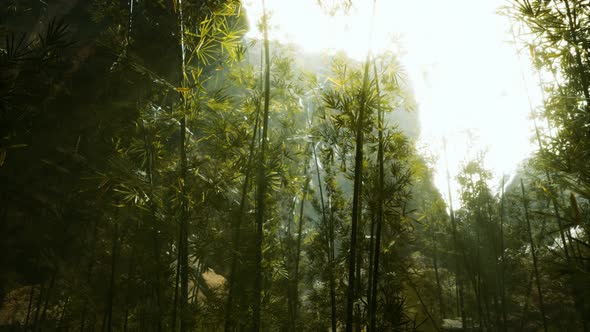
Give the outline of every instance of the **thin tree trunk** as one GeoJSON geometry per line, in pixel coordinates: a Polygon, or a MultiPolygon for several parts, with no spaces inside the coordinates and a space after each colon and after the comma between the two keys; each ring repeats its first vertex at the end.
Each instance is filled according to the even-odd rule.
{"type": "MultiPolygon", "coordinates": [[[[136,245],[134,241],[131,244],[132,247],[127,269],[127,275],[128,273],[126,287],[125,306],[124,321],[123,332],[127,332],[129,315],[130,299],[130,295],[132,288],[131,281],[135,272],[134,268],[136,264],[135,260],[136,252],[136,245]]],[[[138,224],[135,231],[137,235],[140,230],[139,224],[138,224]]]]}
{"type": "MultiPolygon", "coordinates": [[[[567,267],[571,267],[577,264],[576,259],[576,255],[572,241],[572,237],[568,228],[566,232],[559,210],[557,202],[557,194],[554,193],[552,176],[548,168],[545,168],[545,172],[548,183],[547,189],[548,189],[555,216],[558,224],[558,228],[563,247],[567,267]],[[571,259],[573,255],[575,259],[571,259]]],[[[584,302],[584,300],[577,288],[579,287],[577,281],[569,282],[570,287],[570,291],[583,325],[584,331],[588,331],[590,323],[588,320],[587,316],[580,304],[584,302]]],[[[541,140],[540,133],[536,121],[533,117],[536,138],[540,152],[544,152],[544,146],[541,140]]],[[[546,101],[543,89],[541,89],[544,108],[547,108],[546,101]]],[[[537,71],[540,86],[542,86],[541,76],[538,70],[537,71]]],[[[531,115],[533,112],[532,103],[531,105],[529,101],[531,111],[531,115]]],[[[590,104],[588,104],[587,108],[590,112],[590,104]]]]}
{"type": "Polygon", "coordinates": [[[60,331],[61,330],[64,323],[64,320],[66,312],[67,306],[69,303],[70,298],[68,297],[67,297],[62,308],[62,310],[58,323],[57,327],[60,331]]]}
{"type": "MultiPolygon", "coordinates": [[[[433,317],[430,312],[430,311],[424,302],[416,286],[410,277],[406,272],[406,278],[410,286],[416,295],[421,305],[424,312],[427,316],[431,322],[436,331],[440,332],[441,331],[440,327],[438,323],[433,317]]],[[[405,267],[403,271],[407,271],[409,270],[405,267]]]]}
{"type": "Polygon", "coordinates": [[[317,155],[315,145],[312,148],[316,169],[316,173],[320,197],[320,201],[322,212],[322,222],[325,228],[327,225],[328,254],[327,252],[328,259],[329,281],[331,304],[331,326],[333,331],[336,331],[335,302],[335,287],[334,264],[334,252],[332,236],[333,238],[333,228],[332,221],[328,221],[326,214],[326,210],[324,198],[323,187],[319,165],[319,161],[317,155]]]}
{"type": "MultiPolygon", "coordinates": [[[[566,233],[559,210],[557,203],[557,196],[554,192],[552,185],[553,183],[551,174],[548,169],[545,169],[546,178],[549,184],[547,187],[549,191],[550,198],[555,216],[558,223],[558,228],[567,266],[572,266],[577,263],[571,257],[570,252],[576,258],[575,251],[572,242],[572,238],[568,228],[566,233]]],[[[579,303],[583,303],[584,299],[580,296],[580,292],[575,288],[578,288],[576,281],[568,283],[571,285],[570,290],[580,316],[585,331],[589,330],[587,316],[583,309],[580,310],[579,303]]],[[[565,1],[569,27],[571,31],[575,46],[577,45],[577,38],[573,24],[575,19],[572,15],[568,0],[565,1]]],[[[582,71],[581,79],[586,100],[590,102],[589,84],[585,75],[582,71]]],[[[543,152],[544,148],[535,118],[533,117],[536,138],[540,151],[543,152]]],[[[578,67],[583,68],[578,48],[574,47],[576,55],[575,57],[578,67]]],[[[547,109],[547,104],[543,89],[541,89],[544,109],[547,109]]],[[[539,85],[543,87],[540,71],[536,70],[539,81],[539,85]]],[[[532,105],[529,98],[530,113],[534,113],[532,105]]],[[[587,101],[586,110],[590,113],[590,103],[587,101]]],[[[531,58],[535,57],[534,51],[531,47],[531,58]]],[[[557,80],[555,72],[553,72],[554,79],[557,80]]],[[[514,32],[512,30],[513,39],[515,40],[514,32]]],[[[524,73],[522,75],[524,82],[524,73]]]]}
{"type": "MultiPolygon", "coordinates": [[[[229,332],[233,327],[232,313],[233,307],[233,302],[235,294],[235,281],[237,270],[238,259],[237,254],[241,236],[241,226],[244,216],[245,207],[252,169],[252,164],[254,157],[254,151],[256,144],[256,139],[259,126],[260,110],[260,104],[258,102],[256,108],[256,114],[255,123],[249,148],[249,155],[247,164],[247,168],[240,198],[240,204],[236,224],[234,227],[233,242],[232,261],[230,271],[230,276],[228,290],[228,295],[226,303],[226,307],[224,323],[224,331],[229,332]]],[[[262,76],[260,79],[262,83],[262,76]]]]}
{"type": "Polygon", "coordinates": [[[297,238],[296,243],[293,279],[291,283],[291,291],[288,298],[290,314],[289,314],[291,321],[289,328],[293,331],[297,330],[298,319],[299,315],[299,268],[301,257],[301,244],[303,237],[303,225],[305,216],[304,214],[305,200],[309,186],[310,177],[307,174],[307,169],[309,161],[306,153],[306,158],[303,164],[303,176],[305,179],[305,183],[303,186],[302,196],[299,208],[299,223],[297,229],[297,238]]]}
{"type": "Polygon", "coordinates": [[[441,319],[444,319],[446,315],[445,314],[443,296],[443,291],[440,279],[438,265],[438,258],[436,242],[435,241],[434,247],[435,245],[434,252],[433,263],[435,274],[436,281],[437,285],[437,294],[439,302],[439,307],[440,311],[441,319]]]}
{"type": "Polygon", "coordinates": [[[500,288],[500,268],[498,258],[498,253],[499,251],[496,237],[494,231],[494,227],[492,203],[490,199],[486,199],[486,206],[485,213],[487,217],[488,225],[486,233],[489,234],[488,238],[491,239],[494,264],[494,281],[495,287],[493,290],[492,298],[490,299],[489,291],[484,292],[486,303],[486,311],[488,328],[499,330],[500,328],[498,324],[501,322],[499,305],[497,295],[500,288]],[[493,311],[494,317],[492,318],[490,307],[493,303],[493,311]]]}
{"type": "Polygon", "coordinates": [[[364,133],[363,132],[364,116],[366,105],[366,96],[368,88],[369,57],[368,55],[365,64],[363,83],[361,95],[359,114],[356,122],[355,155],[354,182],[352,210],[351,232],[350,243],[348,279],[347,301],[346,306],[346,332],[352,332],[353,328],[353,308],[355,300],[355,276],[357,252],[357,230],[360,219],[361,210],[360,212],[362,185],[362,180],[363,168],[362,170],[364,133]]]}
{"type": "Polygon", "coordinates": [[[525,213],[525,218],[527,225],[527,229],[530,243],[536,282],[539,298],[540,311],[542,316],[543,322],[543,328],[545,332],[548,331],[544,306],[543,295],[540,283],[540,278],[538,269],[538,265],[536,253],[531,227],[528,211],[528,206],[525,193],[523,181],[522,178],[520,182],[522,193],[523,201],[523,205],[525,213]]]}
{"type": "Polygon", "coordinates": [[[263,125],[261,138],[260,159],[257,177],[256,210],[256,238],[255,261],[254,297],[253,310],[253,331],[256,332],[260,331],[261,325],[261,311],[262,275],[262,257],[263,229],[265,204],[266,182],[265,176],[266,172],[265,165],[269,118],[270,88],[270,56],[269,51],[268,28],[269,23],[264,0],[263,1],[263,13],[264,54],[265,60],[264,89],[263,125]]]}
{"type": "MultiPolygon", "coordinates": [[[[384,115],[382,109],[378,109],[378,152],[377,161],[379,169],[377,195],[378,200],[377,205],[377,214],[375,236],[375,242],[373,263],[373,267],[371,291],[371,302],[369,306],[370,322],[369,331],[372,332],[376,331],[376,322],[377,300],[379,276],[380,249],[382,226],[384,219],[384,199],[383,195],[384,189],[384,140],[383,136],[384,124],[384,115]]],[[[373,62],[374,73],[376,84],[377,94],[380,95],[378,76],[376,64],[373,62]]]]}
{"type": "Polygon", "coordinates": [[[43,302],[43,297],[46,291],[46,287],[45,287],[42,282],[40,285],[39,294],[37,298],[36,304],[35,307],[35,314],[33,319],[31,331],[35,331],[37,330],[37,326],[39,319],[39,315],[41,311],[41,306],[43,302]]]}
{"type": "Polygon", "coordinates": [[[32,312],[32,305],[34,297],[35,290],[35,286],[31,284],[31,288],[29,296],[27,311],[27,313],[24,324],[25,328],[28,327],[29,323],[30,316],[32,312]]]}
{"type": "Polygon", "coordinates": [[[524,303],[521,319],[519,331],[524,331],[524,327],[526,322],[527,316],[528,307],[529,303],[529,299],[532,291],[532,287],[534,275],[534,273],[531,273],[529,278],[528,279],[526,295],[525,300],[525,305],[524,303]]]}
{"type": "MultiPolygon", "coordinates": [[[[86,285],[90,285],[92,274],[92,272],[94,265],[96,250],[97,235],[98,225],[98,219],[95,219],[93,228],[92,237],[92,241],[91,254],[86,275],[86,285]]],[[[84,298],[83,303],[83,307],[80,322],[80,332],[84,331],[86,319],[86,315],[88,310],[88,300],[84,298]]]]}
{"type": "Polygon", "coordinates": [[[45,321],[48,307],[51,295],[53,291],[54,286],[57,273],[57,269],[56,267],[52,274],[49,285],[48,286],[45,293],[43,307],[41,314],[41,315],[35,325],[33,331],[42,331],[43,329],[43,325],[45,321]]]}
{"type": "Polygon", "coordinates": [[[177,258],[176,260],[177,262],[175,280],[175,287],[173,304],[172,313],[172,332],[176,332],[176,326],[178,318],[178,301],[179,293],[180,279],[180,275],[181,249],[180,251],[181,243],[183,238],[181,230],[179,230],[178,244],[177,253],[177,258]]]}
{"type": "Polygon", "coordinates": [[[118,221],[115,221],[113,239],[112,247],[111,264],[111,272],[109,285],[109,289],[107,297],[106,323],[107,332],[112,332],[112,325],[113,307],[115,295],[115,277],[117,261],[119,236],[118,231],[118,221]]]}
{"type": "Polygon", "coordinates": [[[188,260],[188,206],[186,185],[187,177],[186,141],[186,130],[187,120],[185,115],[181,120],[180,140],[181,162],[181,178],[183,181],[182,185],[181,216],[180,224],[181,230],[182,240],[180,248],[180,313],[181,317],[180,324],[180,332],[186,332],[188,328],[187,306],[188,302],[188,268],[189,270],[188,260]]]}
{"type": "Polygon", "coordinates": [[[156,281],[154,289],[158,310],[155,318],[156,320],[157,332],[161,331],[162,323],[161,293],[160,288],[161,273],[160,250],[160,243],[158,235],[157,224],[155,221],[157,220],[157,208],[154,201],[155,200],[154,187],[154,155],[151,149],[152,144],[148,137],[146,129],[142,118],[140,122],[143,134],[144,148],[146,152],[146,174],[148,175],[150,191],[149,205],[152,219],[152,232],[154,255],[154,259],[156,263],[156,281]]]}
{"type": "Polygon", "coordinates": [[[479,327],[478,328],[479,331],[483,331],[483,310],[482,306],[481,275],[481,268],[480,245],[481,221],[480,219],[481,215],[481,211],[479,208],[476,217],[476,275],[476,281],[474,289],[476,297],[478,320],[479,327]]]}
{"type": "Polygon", "coordinates": [[[160,332],[162,329],[162,319],[163,319],[161,299],[161,272],[160,249],[160,243],[157,230],[154,225],[153,235],[154,241],[154,247],[156,263],[156,284],[154,288],[157,306],[157,314],[155,318],[156,320],[157,332],[160,332]]]}
{"type": "MultiPolygon", "coordinates": [[[[186,115],[183,115],[180,121],[180,142],[179,146],[180,158],[181,199],[179,241],[179,253],[178,272],[180,279],[179,310],[180,316],[180,332],[186,332],[189,328],[188,301],[188,271],[189,267],[188,258],[188,207],[187,192],[186,188],[187,184],[187,175],[186,132],[187,120],[186,115]]],[[[182,0],[178,0],[178,12],[180,40],[181,48],[180,52],[181,68],[179,82],[181,87],[186,88],[185,72],[186,74],[185,61],[184,23],[182,0]]],[[[187,111],[187,99],[181,91],[180,96],[183,112],[187,111]]]]}
{"type": "Polygon", "coordinates": [[[369,325],[369,332],[371,328],[370,325],[370,320],[372,316],[372,306],[371,308],[372,300],[372,295],[373,287],[372,289],[373,281],[374,259],[375,254],[374,253],[375,247],[374,243],[376,218],[373,209],[370,209],[370,217],[371,222],[369,231],[370,233],[370,237],[368,255],[368,277],[367,286],[367,298],[369,325]]]}
{"type": "Polygon", "coordinates": [[[501,299],[502,313],[503,331],[506,332],[507,330],[507,311],[506,307],[505,284],[505,259],[504,236],[504,199],[505,179],[503,175],[502,179],[501,198],[500,225],[500,248],[501,256],[500,279],[501,299]]]}
{"type": "Polygon", "coordinates": [[[484,328],[488,330],[494,329],[494,327],[492,324],[490,305],[490,300],[487,290],[486,292],[487,286],[487,284],[483,280],[484,290],[482,291],[481,292],[484,305],[485,309],[484,324],[484,328]]]}
{"type": "MultiPolygon", "coordinates": [[[[336,306],[336,295],[335,274],[334,272],[336,264],[335,259],[335,217],[334,215],[335,211],[333,206],[331,197],[334,190],[333,183],[332,185],[328,184],[328,191],[327,196],[328,204],[328,208],[330,212],[329,219],[329,233],[330,261],[333,263],[330,267],[331,270],[330,285],[331,321],[332,325],[332,332],[336,332],[337,325],[336,306]]],[[[333,176],[332,169],[333,160],[331,157],[326,163],[326,172],[330,177],[331,180],[333,176]]]]}
{"type": "MultiPolygon", "coordinates": [[[[451,221],[453,242],[455,251],[457,256],[459,254],[460,248],[457,237],[457,231],[456,222],[454,217],[454,213],[452,199],[452,193],[450,183],[450,175],[447,161],[446,173],[447,181],[447,187],[449,199],[449,212],[451,221]]],[[[462,327],[464,330],[467,326],[467,322],[465,313],[464,309],[463,296],[463,284],[460,275],[459,261],[458,257],[455,257],[455,275],[456,283],[458,291],[458,306],[459,312],[461,316],[462,322],[462,327]]],[[[446,140],[444,140],[444,150],[446,156],[446,140]]],[[[465,259],[465,255],[463,251],[462,254],[464,261],[465,259]]]]}
{"type": "MultiPolygon", "coordinates": [[[[355,272],[356,268],[358,227],[361,219],[361,197],[362,191],[363,163],[363,156],[364,136],[363,129],[365,121],[366,98],[369,87],[370,48],[369,47],[364,66],[363,82],[360,97],[360,106],[358,116],[356,120],[355,137],[355,162],[351,226],[349,261],[348,274],[348,282],[346,306],[346,321],[345,328],[346,332],[352,332],[353,328],[353,308],[356,297],[355,286],[355,272]]],[[[372,23],[374,20],[376,0],[373,0],[373,16],[372,23]]],[[[371,29],[369,35],[369,40],[371,39],[373,27],[371,22],[371,29]]]]}
{"type": "Polygon", "coordinates": [[[304,210],[305,200],[309,187],[309,177],[307,176],[308,162],[307,157],[304,166],[304,171],[303,176],[306,180],[303,188],[302,197],[300,204],[299,217],[297,240],[296,244],[295,267],[293,285],[293,289],[294,303],[292,304],[293,308],[292,327],[295,332],[297,330],[298,318],[298,301],[299,292],[298,288],[299,280],[299,273],[301,250],[302,236],[304,221],[304,210]]]}
{"type": "MultiPolygon", "coordinates": [[[[560,237],[563,244],[564,252],[568,266],[570,263],[570,257],[563,225],[557,204],[552,197],[551,198],[555,215],[558,225],[560,237]]],[[[536,141],[540,152],[545,150],[538,126],[534,115],[535,113],[532,103],[529,96],[528,100],[531,117],[533,120],[536,141]]],[[[536,72],[539,80],[539,84],[542,96],[544,110],[547,109],[547,104],[540,72],[537,68],[536,72]]],[[[545,167],[545,172],[548,184],[549,195],[554,196],[552,184],[552,177],[548,169],[545,167]]],[[[516,44],[516,37],[513,29],[511,27],[511,32],[513,40],[516,44]]],[[[525,77],[523,72],[521,71],[522,81],[526,83],[525,77]]],[[[530,56],[534,59],[535,55],[532,47],[530,56]]],[[[520,58],[520,54],[518,51],[517,54],[520,58]]]]}
{"type": "MultiPolygon", "coordinates": [[[[362,263],[362,249],[358,249],[357,248],[356,255],[356,276],[355,280],[354,293],[355,299],[359,298],[360,294],[362,294],[362,285],[360,277],[361,277],[362,263]]],[[[362,318],[361,301],[356,301],[355,304],[353,320],[354,328],[354,332],[361,332],[362,326],[362,318]]],[[[363,237],[362,232],[363,226],[364,228],[362,217],[359,221],[359,229],[357,242],[361,248],[362,248],[363,237]]],[[[359,209],[362,211],[362,205],[359,209]]]]}

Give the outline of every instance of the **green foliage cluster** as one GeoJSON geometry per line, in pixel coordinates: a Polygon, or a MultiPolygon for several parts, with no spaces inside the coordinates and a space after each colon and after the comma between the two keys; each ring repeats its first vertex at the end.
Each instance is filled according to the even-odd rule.
{"type": "MultiPolygon", "coordinates": [[[[590,313],[589,259],[590,173],[588,166],[589,59],[588,3],[579,0],[517,1],[506,11],[534,38],[522,37],[541,77],[546,98],[542,113],[551,130],[536,129],[539,150],[525,169],[496,193],[490,186],[492,175],[483,165],[483,156],[465,163],[459,178],[461,208],[448,207],[433,184],[429,163],[417,153],[401,112],[412,111],[415,103],[395,53],[369,55],[362,64],[337,54],[318,72],[306,72],[296,65],[301,55],[286,46],[268,40],[268,15],[258,25],[265,37],[260,42],[244,38],[248,25],[240,1],[199,0],[165,1],[64,0],[56,4],[24,0],[0,5],[2,43],[0,49],[0,290],[0,325],[15,331],[216,331],[326,331],[440,331],[458,329],[483,331],[588,330],[590,313]]],[[[325,8],[349,7],[350,1],[320,1],[325,8]]]]}
{"type": "Polygon", "coordinates": [[[538,150],[517,174],[506,183],[504,177],[498,191],[491,188],[491,174],[483,165],[483,155],[465,163],[457,179],[461,188],[459,194],[461,207],[446,214],[439,204],[424,208],[423,220],[430,220],[420,253],[432,264],[422,266],[434,294],[430,303],[438,305],[443,329],[461,329],[487,331],[548,331],[557,330],[586,331],[590,329],[589,321],[590,313],[588,286],[590,242],[587,214],[589,210],[587,190],[588,147],[589,81],[589,7],[587,2],[574,0],[545,1],[515,0],[501,11],[512,19],[517,47],[530,55],[534,65],[534,73],[543,91],[543,105],[532,113],[538,150]]]}
{"type": "Polygon", "coordinates": [[[0,151],[2,250],[0,301],[16,315],[5,322],[27,330],[155,330],[310,330],[345,326],[346,265],[349,260],[351,189],[356,172],[354,134],[360,126],[365,138],[361,163],[363,187],[358,240],[354,308],[355,327],[368,325],[372,315],[378,318],[377,329],[408,327],[417,320],[405,305],[407,286],[402,273],[410,263],[409,239],[413,222],[408,206],[417,170],[423,166],[406,135],[384,119],[384,112],[408,110],[412,104],[394,54],[384,54],[370,59],[374,71],[364,76],[360,65],[342,56],[334,60],[328,75],[304,72],[294,65],[294,53],[283,45],[244,40],[247,24],[239,1],[189,1],[153,2],[96,0],[89,2],[65,1],[62,7],[30,1],[3,6],[5,42],[2,46],[2,140],[0,151]],[[377,206],[383,209],[381,244],[375,243],[377,206]],[[372,263],[376,252],[381,254],[380,265],[372,263]],[[261,219],[262,234],[256,230],[261,219]],[[374,296],[374,310],[368,302],[374,296]]]}

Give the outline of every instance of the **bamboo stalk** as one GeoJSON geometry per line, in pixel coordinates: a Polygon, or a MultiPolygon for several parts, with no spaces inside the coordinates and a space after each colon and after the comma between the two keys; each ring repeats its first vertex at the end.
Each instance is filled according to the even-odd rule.
{"type": "MultiPolygon", "coordinates": [[[[181,101],[183,111],[183,115],[180,121],[180,140],[179,144],[180,160],[181,204],[179,226],[179,240],[177,272],[179,280],[179,284],[180,292],[178,302],[178,307],[180,318],[180,332],[186,332],[189,328],[189,319],[187,310],[188,304],[188,271],[189,267],[188,258],[188,207],[187,192],[186,188],[187,184],[187,150],[186,146],[187,118],[185,113],[187,110],[187,100],[182,91],[178,93],[181,101]]],[[[180,38],[180,51],[181,68],[179,82],[181,87],[185,88],[187,84],[186,79],[185,49],[184,34],[184,26],[183,7],[182,0],[178,0],[178,19],[180,38]]],[[[176,318],[174,314],[174,322],[173,327],[175,326],[176,318]]],[[[177,297],[175,291],[175,298],[177,297]]]]}
{"type": "Polygon", "coordinates": [[[502,180],[501,196],[500,217],[500,251],[501,255],[500,278],[501,302],[502,310],[502,314],[503,330],[506,332],[507,330],[507,314],[506,305],[505,282],[505,259],[504,236],[504,201],[505,179],[503,175],[502,180]]]}
{"type": "Polygon", "coordinates": [[[257,177],[256,210],[256,239],[255,262],[254,296],[253,313],[253,331],[258,332],[261,327],[261,308],[262,278],[262,255],[263,233],[266,185],[266,181],[265,177],[266,169],[265,165],[269,118],[270,88],[270,61],[268,31],[268,18],[266,10],[265,1],[263,0],[263,14],[264,56],[265,60],[264,89],[263,124],[262,129],[260,153],[260,160],[257,177]]]}
{"type": "MultiPolygon", "coordinates": [[[[370,322],[369,331],[372,332],[376,331],[376,318],[377,298],[379,277],[380,249],[382,226],[384,219],[384,197],[383,193],[384,189],[384,139],[383,135],[384,123],[384,118],[383,109],[379,108],[378,111],[378,152],[377,161],[379,169],[377,195],[378,196],[376,225],[375,237],[376,235],[373,262],[373,270],[371,290],[371,302],[369,306],[370,322]]],[[[373,62],[374,75],[375,77],[377,93],[380,94],[379,83],[377,69],[375,62],[373,62]]]]}
{"type": "Polygon", "coordinates": [[[305,199],[307,195],[309,188],[309,177],[307,176],[308,166],[307,157],[304,166],[304,175],[303,175],[306,179],[303,189],[299,212],[298,232],[297,236],[296,249],[295,266],[293,292],[295,297],[293,307],[292,327],[296,332],[298,321],[298,306],[299,298],[298,300],[299,292],[298,287],[300,275],[299,277],[300,260],[301,252],[302,235],[304,222],[304,211],[305,199]]]}
{"type": "MultiPolygon", "coordinates": [[[[361,217],[361,202],[362,186],[363,164],[363,148],[364,138],[363,127],[365,120],[365,115],[366,101],[369,83],[370,46],[365,61],[364,68],[362,88],[360,96],[360,104],[355,131],[355,157],[353,195],[351,224],[350,245],[348,276],[348,284],[346,306],[346,321],[345,328],[346,332],[352,332],[353,328],[353,308],[356,297],[355,286],[356,286],[355,279],[357,252],[358,229],[361,217]]],[[[373,16],[374,18],[376,0],[373,3],[373,16]]],[[[369,41],[371,38],[373,28],[371,25],[371,30],[369,34],[369,41]]]]}
{"type": "MultiPolygon", "coordinates": [[[[227,332],[231,331],[233,324],[232,314],[233,306],[233,301],[235,294],[235,282],[237,270],[237,265],[238,259],[237,255],[238,245],[240,243],[242,222],[244,218],[248,189],[250,186],[252,167],[254,156],[254,151],[256,144],[257,133],[259,128],[260,110],[260,103],[257,101],[256,108],[256,117],[249,149],[249,154],[247,164],[247,168],[244,181],[242,188],[236,225],[234,227],[233,242],[232,261],[230,271],[230,276],[228,290],[228,295],[226,303],[224,326],[224,331],[227,332]]],[[[260,77],[260,81],[262,82],[262,77],[260,77]]],[[[261,63],[262,61],[262,54],[261,56],[261,63]]]]}
{"type": "Polygon", "coordinates": [[[334,259],[334,251],[332,238],[333,234],[330,234],[333,230],[329,221],[326,215],[326,210],[320,168],[315,145],[311,147],[315,163],[316,169],[316,174],[317,178],[320,197],[320,202],[322,213],[322,222],[324,226],[328,226],[328,232],[327,236],[328,242],[328,254],[327,252],[328,260],[329,278],[331,305],[331,326],[333,331],[336,331],[336,326],[335,307],[336,305],[334,295],[335,295],[334,264],[333,257],[334,259]]]}
{"type": "MultiPolygon", "coordinates": [[[[455,277],[456,287],[458,291],[457,307],[462,319],[462,327],[464,330],[467,326],[467,322],[465,313],[464,309],[463,298],[463,284],[460,275],[459,260],[456,256],[455,261],[455,277]]],[[[446,173],[447,183],[447,187],[449,199],[449,211],[451,222],[452,230],[452,234],[455,252],[458,254],[461,248],[460,248],[457,237],[457,230],[453,207],[451,186],[450,185],[450,176],[448,164],[448,160],[447,159],[446,173]]],[[[447,140],[443,139],[444,150],[446,155],[446,141],[447,140]]],[[[465,262],[465,254],[463,250],[462,253],[463,259],[465,262]]]]}
{"type": "Polygon", "coordinates": [[[524,211],[525,211],[525,216],[531,249],[531,253],[532,255],[537,288],[539,297],[540,311],[542,316],[543,324],[543,328],[545,332],[548,331],[545,312],[542,289],[541,290],[540,278],[538,269],[538,265],[535,247],[533,238],[529,216],[528,210],[528,206],[525,194],[523,180],[520,181],[522,194],[524,211]]]}

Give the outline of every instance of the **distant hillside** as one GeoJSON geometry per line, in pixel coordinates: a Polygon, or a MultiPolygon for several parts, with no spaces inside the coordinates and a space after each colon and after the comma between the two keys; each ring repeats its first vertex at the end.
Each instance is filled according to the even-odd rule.
{"type": "MultiPolygon", "coordinates": [[[[316,53],[310,53],[304,52],[301,48],[296,45],[290,45],[278,45],[281,49],[281,55],[287,50],[291,51],[294,61],[294,66],[299,70],[303,72],[310,72],[316,74],[320,80],[325,80],[330,74],[331,60],[336,52],[316,53]]],[[[414,141],[419,139],[421,132],[419,117],[419,111],[417,108],[410,112],[400,110],[386,114],[386,120],[391,124],[397,125],[404,131],[408,137],[414,141]]],[[[246,43],[250,45],[247,56],[250,63],[256,66],[260,64],[261,43],[250,40],[246,43]]],[[[410,86],[410,82],[402,82],[406,85],[402,87],[407,90],[409,95],[413,97],[413,88],[410,86]]],[[[349,59],[353,63],[359,63],[355,59],[349,59]]],[[[273,48],[271,45],[271,54],[273,48]]]]}

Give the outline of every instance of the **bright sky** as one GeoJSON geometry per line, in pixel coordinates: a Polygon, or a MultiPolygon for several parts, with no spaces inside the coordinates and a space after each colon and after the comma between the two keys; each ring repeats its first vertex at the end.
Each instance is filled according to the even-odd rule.
{"type": "MultiPolygon", "coordinates": [[[[495,14],[498,8],[507,4],[507,0],[377,0],[371,48],[373,52],[392,48],[402,54],[402,63],[407,72],[418,103],[422,135],[418,144],[425,153],[437,156],[435,184],[446,197],[446,165],[442,142],[446,137],[448,147],[447,157],[452,180],[454,204],[457,208],[457,185],[454,179],[462,164],[480,151],[487,150],[485,166],[493,171],[495,179],[490,185],[497,187],[502,174],[513,174],[520,161],[530,154],[534,147],[530,139],[532,135],[532,123],[529,119],[529,95],[534,105],[538,105],[541,99],[527,55],[518,57],[515,48],[508,18],[495,14]],[[402,43],[391,43],[394,37],[402,43]]],[[[353,0],[353,7],[348,14],[341,14],[331,17],[317,6],[317,0],[267,0],[266,5],[271,14],[272,38],[297,44],[305,51],[314,53],[330,50],[343,50],[352,58],[363,60],[367,52],[369,31],[373,8],[373,0],[353,0]]],[[[244,0],[250,22],[258,22],[262,12],[260,0],[244,0]]],[[[251,36],[256,36],[258,31],[251,31],[251,36]]]]}

